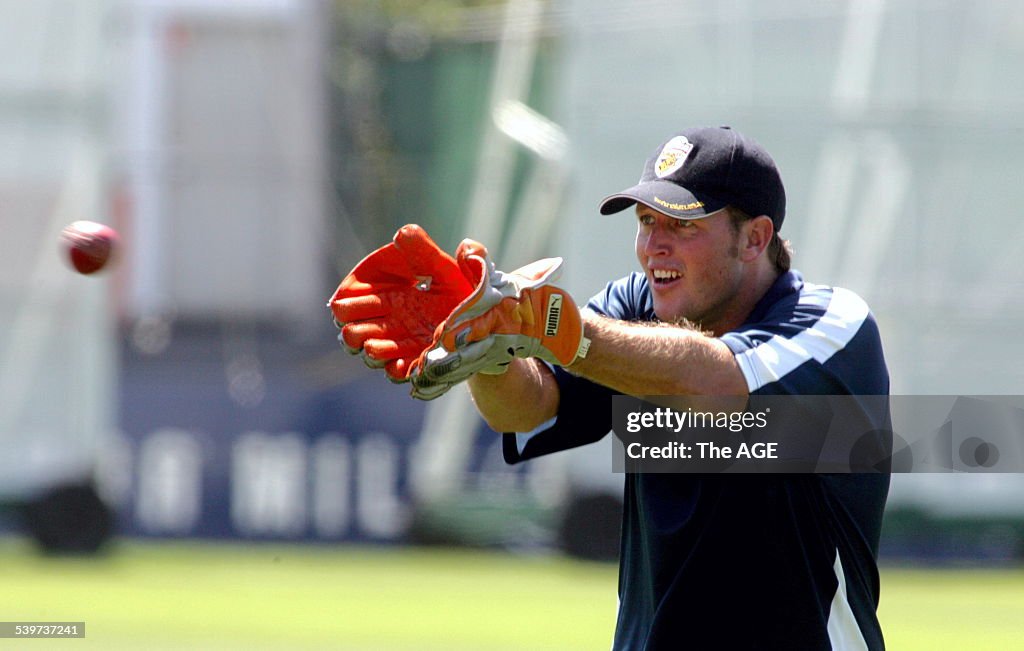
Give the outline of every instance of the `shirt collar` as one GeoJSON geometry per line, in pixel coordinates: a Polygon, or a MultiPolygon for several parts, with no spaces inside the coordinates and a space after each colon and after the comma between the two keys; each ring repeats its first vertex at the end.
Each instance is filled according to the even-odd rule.
{"type": "Polygon", "coordinates": [[[780,275],[769,289],[758,302],[745,320],[745,324],[757,323],[764,320],[772,306],[787,296],[800,292],[804,284],[802,274],[796,270],[790,270],[780,275]]]}

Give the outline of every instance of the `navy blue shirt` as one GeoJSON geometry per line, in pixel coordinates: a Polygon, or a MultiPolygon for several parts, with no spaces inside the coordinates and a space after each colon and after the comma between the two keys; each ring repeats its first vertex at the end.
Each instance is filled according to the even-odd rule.
{"type": "MultiPolygon", "coordinates": [[[[625,482],[619,580],[620,605],[613,649],[617,651],[696,649],[884,649],[876,613],[879,595],[877,555],[883,511],[889,484],[889,474],[696,475],[628,473],[625,482]]],[[[782,274],[739,328],[720,337],[735,356],[752,395],[887,395],[890,387],[877,326],[864,301],[848,290],[804,283],[798,271],[782,274]]],[[[555,368],[561,394],[557,420],[545,430],[530,435],[504,434],[505,461],[513,463],[599,440],[611,430],[613,390],[555,368]]],[[[646,276],[635,273],[611,283],[588,303],[588,307],[611,318],[632,321],[656,321],[646,276]]]]}

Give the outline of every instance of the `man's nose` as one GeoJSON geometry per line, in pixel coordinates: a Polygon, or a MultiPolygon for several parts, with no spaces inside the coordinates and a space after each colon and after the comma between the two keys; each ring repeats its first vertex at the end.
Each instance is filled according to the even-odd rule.
{"type": "Polygon", "coordinates": [[[671,242],[665,229],[659,226],[657,226],[652,229],[645,242],[644,253],[650,257],[656,257],[668,255],[671,249],[671,242]]]}

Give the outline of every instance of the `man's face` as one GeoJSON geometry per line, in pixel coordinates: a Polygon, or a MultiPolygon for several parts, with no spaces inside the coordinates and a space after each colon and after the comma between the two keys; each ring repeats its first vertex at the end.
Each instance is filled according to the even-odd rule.
{"type": "Polygon", "coordinates": [[[735,303],[743,277],[743,265],[739,258],[738,235],[733,229],[729,212],[722,210],[700,219],[684,220],[674,218],[638,203],[636,207],[638,226],[636,241],[636,254],[651,287],[655,312],[660,320],[672,322],[684,318],[713,332],[735,303]]]}

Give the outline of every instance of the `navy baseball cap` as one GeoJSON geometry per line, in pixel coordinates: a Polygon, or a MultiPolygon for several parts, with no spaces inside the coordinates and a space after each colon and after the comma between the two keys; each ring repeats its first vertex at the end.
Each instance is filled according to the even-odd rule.
{"type": "Polygon", "coordinates": [[[682,131],[660,146],[646,162],[638,184],[603,199],[599,211],[605,215],[619,212],[639,202],[667,215],[682,219],[698,219],[731,205],[752,216],[768,215],[777,233],[781,228],[785,213],[785,192],[779,172],[772,158],[759,144],[727,126],[694,128],[682,131]]]}

